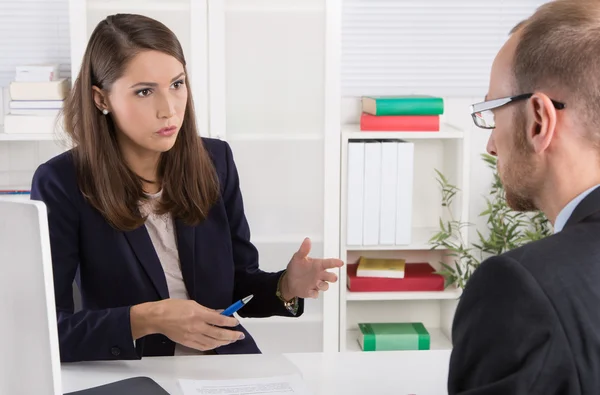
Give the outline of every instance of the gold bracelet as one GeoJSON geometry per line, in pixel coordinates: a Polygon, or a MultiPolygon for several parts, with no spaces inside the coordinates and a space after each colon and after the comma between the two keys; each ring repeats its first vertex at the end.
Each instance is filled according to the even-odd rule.
{"type": "MultiPolygon", "coordinates": [[[[280,277],[277,284],[276,294],[281,301],[285,303],[289,303],[292,301],[288,301],[284,299],[281,290],[281,283],[283,279],[287,274],[287,270],[284,270],[284,271],[280,277]]],[[[294,298],[291,299],[293,300],[294,298]]]]}
{"type": "Polygon", "coordinates": [[[294,297],[288,301],[283,298],[281,291],[281,284],[282,280],[287,273],[285,270],[280,277],[278,281],[276,293],[277,297],[282,301],[285,308],[288,312],[294,316],[296,316],[298,311],[299,307],[298,297],[294,297]]]}

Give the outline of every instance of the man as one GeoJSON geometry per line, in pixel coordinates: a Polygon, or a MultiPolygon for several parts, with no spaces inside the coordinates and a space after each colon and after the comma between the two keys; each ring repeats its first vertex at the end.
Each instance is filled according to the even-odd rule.
{"type": "Polygon", "coordinates": [[[473,119],[478,126],[493,130],[486,150],[498,158],[498,171],[504,186],[509,207],[521,211],[542,210],[554,226],[554,235],[483,262],[467,285],[456,312],[453,330],[454,347],[450,364],[448,390],[450,394],[600,394],[600,189],[596,189],[600,183],[600,1],[574,0],[557,0],[541,6],[534,15],[516,27],[494,61],[486,101],[473,106],[473,119]]]}

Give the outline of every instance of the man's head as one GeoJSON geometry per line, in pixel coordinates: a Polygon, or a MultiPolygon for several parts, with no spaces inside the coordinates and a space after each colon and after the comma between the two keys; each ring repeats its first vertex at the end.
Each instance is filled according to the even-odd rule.
{"type": "Polygon", "coordinates": [[[600,2],[591,0],[556,0],[541,6],[534,15],[514,28],[509,39],[499,52],[492,66],[490,85],[486,101],[494,101],[473,105],[474,119],[479,126],[493,128],[487,147],[489,153],[498,157],[498,171],[506,191],[507,202],[514,210],[529,211],[540,208],[547,192],[567,182],[568,167],[577,162],[600,168],[600,2]]]}

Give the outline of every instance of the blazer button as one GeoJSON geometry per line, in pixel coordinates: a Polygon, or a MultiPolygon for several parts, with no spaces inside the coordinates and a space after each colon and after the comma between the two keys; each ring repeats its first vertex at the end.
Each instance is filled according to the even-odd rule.
{"type": "Polygon", "coordinates": [[[120,355],[121,353],[121,351],[119,347],[112,347],[111,350],[111,354],[116,357],[120,355]]]}

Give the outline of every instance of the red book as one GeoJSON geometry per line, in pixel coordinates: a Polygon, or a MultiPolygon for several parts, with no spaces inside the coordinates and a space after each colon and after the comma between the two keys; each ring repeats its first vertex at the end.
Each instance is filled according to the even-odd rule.
{"type": "Polygon", "coordinates": [[[362,113],[360,123],[360,131],[412,131],[416,132],[425,131],[430,131],[434,132],[440,130],[440,116],[436,115],[432,116],[378,116],[362,113]]]}
{"type": "Polygon", "coordinates": [[[406,263],[405,268],[405,277],[400,279],[394,278],[356,277],[357,264],[347,264],[347,286],[350,291],[355,292],[388,292],[411,291],[443,291],[445,282],[443,275],[433,273],[436,270],[428,263],[406,263]]]}

